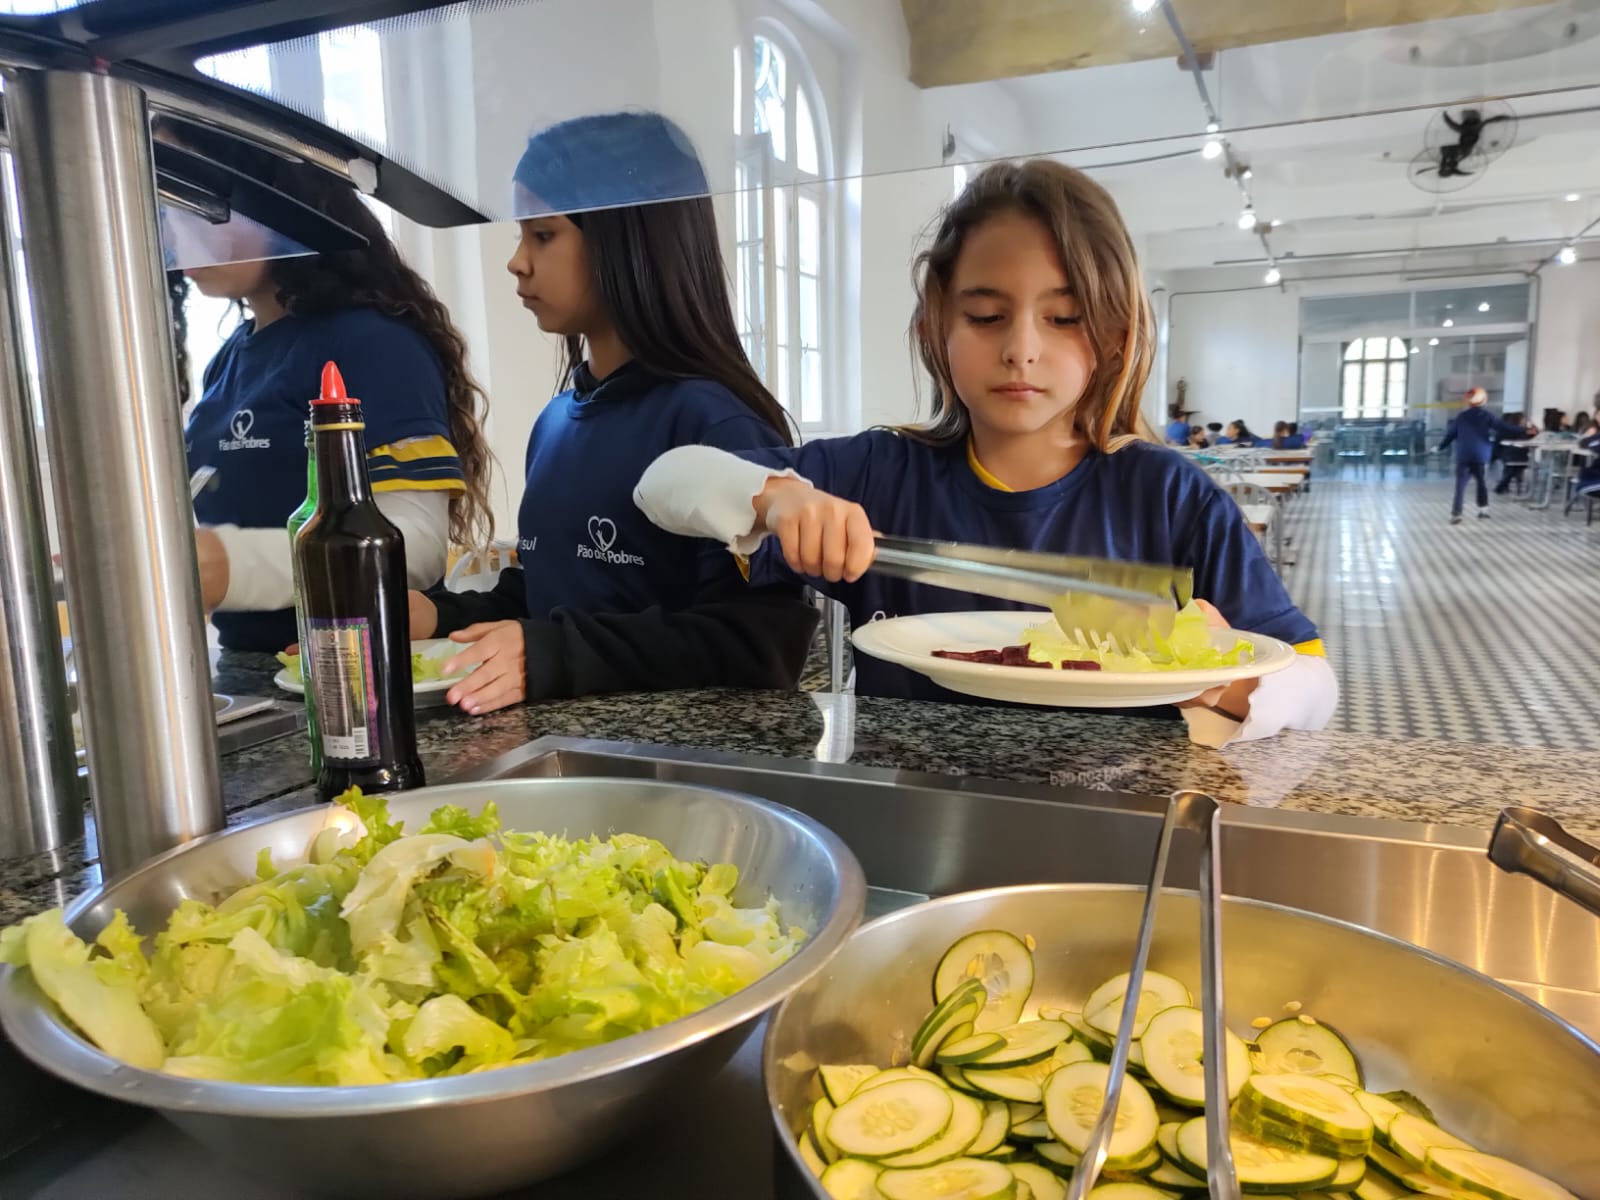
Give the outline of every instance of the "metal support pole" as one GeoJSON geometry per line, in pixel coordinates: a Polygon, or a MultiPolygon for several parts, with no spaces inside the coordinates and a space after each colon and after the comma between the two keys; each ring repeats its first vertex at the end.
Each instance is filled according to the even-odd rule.
{"type": "Polygon", "coordinates": [[[137,86],[107,76],[64,71],[21,70],[7,75],[5,92],[39,344],[46,427],[58,513],[101,863],[108,878],[223,824],[219,764],[167,295],[158,232],[155,177],[145,96],[137,86]]]}
{"type": "Polygon", "coordinates": [[[50,852],[83,832],[83,806],[78,794],[75,748],[54,595],[53,578],[31,400],[22,351],[29,333],[21,325],[8,205],[0,192],[0,645],[7,663],[0,673],[0,859],[50,852]]]}

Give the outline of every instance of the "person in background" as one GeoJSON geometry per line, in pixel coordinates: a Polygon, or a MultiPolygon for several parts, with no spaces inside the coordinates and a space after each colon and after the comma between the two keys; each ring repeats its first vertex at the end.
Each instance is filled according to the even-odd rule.
{"type": "MultiPolygon", "coordinates": [[[[1530,449],[1526,446],[1513,443],[1502,438],[1496,440],[1491,458],[1501,461],[1501,475],[1493,491],[1498,495],[1507,495],[1513,486],[1520,486],[1531,457],[1530,449]]],[[[1525,429],[1529,423],[1525,421],[1522,412],[1505,415],[1505,424],[1525,429]]],[[[1520,436],[1517,441],[1523,440],[1520,436]]]]}
{"type": "MultiPolygon", "coordinates": [[[[1210,746],[1267,736],[1285,728],[1322,728],[1337,704],[1337,684],[1311,622],[1294,606],[1234,500],[1187,458],[1151,443],[1138,406],[1153,358],[1154,322],[1133,243],[1111,196],[1088,176],[1051,159],[995,164],[978,173],[940,217],[931,244],[917,259],[918,301],[909,332],[936,390],[930,422],[737,456],[699,445],[679,447],[660,457],[640,479],[635,498],[641,509],[664,528],[717,539],[748,558],[751,581],[804,579],[846,604],[857,626],[878,616],[1015,607],[1006,602],[867,573],[876,551],[875,532],[995,546],[1188,566],[1195,570],[1195,595],[1214,601],[1210,619],[1293,642],[1301,652],[1281,673],[1207,693],[1182,707],[1193,740],[1210,746]]],[[[858,692],[873,695],[964,701],[907,668],[858,656],[858,692]]]]}
{"type": "Polygon", "coordinates": [[[1169,445],[1180,446],[1188,444],[1190,440],[1190,427],[1185,414],[1176,404],[1169,409],[1169,423],[1165,432],[1166,441],[1169,445]]]}
{"type": "Polygon", "coordinates": [[[1292,437],[1300,437],[1302,440],[1302,448],[1307,448],[1311,446],[1313,442],[1315,434],[1314,427],[1308,428],[1302,434],[1299,422],[1290,422],[1290,433],[1292,437]]]}
{"type": "Polygon", "coordinates": [[[1204,427],[1196,425],[1189,427],[1188,446],[1193,449],[1208,449],[1210,444],[1204,427]]]}
{"type": "MultiPolygon", "coordinates": [[[[307,495],[304,425],[326,362],[336,361],[352,396],[362,400],[371,479],[378,506],[405,536],[409,582],[428,587],[443,578],[450,543],[477,545],[488,536],[487,490],[493,460],[482,431],[487,402],[466,367],[466,342],[429,286],[401,257],[374,214],[354,190],[318,170],[185,124],[180,134],[158,126],[156,134],[241,169],[366,237],[367,247],[328,254],[200,267],[172,275],[170,288],[175,320],[181,331],[188,287],[235,302],[243,319],[203,372],[204,393],[189,413],[186,429],[189,469],[216,468],[213,485],[195,498],[196,542],[203,601],[225,649],[277,652],[297,641],[291,551],[284,525],[307,495]]],[[[178,378],[187,397],[189,371],[180,335],[178,378]]]]}
{"type": "Polygon", "coordinates": [[[1208,441],[1213,446],[1225,445],[1223,424],[1219,422],[1209,422],[1206,427],[1208,441]]]}
{"type": "Polygon", "coordinates": [[[1279,421],[1275,423],[1271,444],[1273,449],[1283,449],[1283,441],[1288,435],[1288,423],[1285,421],[1279,421]]]}
{"type": "Polygon", "coordinates": [[[1243,447],[1253,447],[1256,443],[1256,439],[1243,420],[1234,420],[1227,425],[1225,443],[1237,445],[1243,447]]]}
{"type": "Polygon", "coordinates": [[[1589,452],[1590,456],[1575,480],[1574,489],[1576,495],[1586,497],[1600,497],[1600,412],[1592,418],[1580,413],[1583,420],[1581,425],[1575,424],[1579,431],[1579,447],[1589,452]]]}
{"type": "Polygon", "coordinates": [[[1591,421],[1589,414],[1585,412],[1579,412],[1572,419],[1569,432],[1574,436],[1583,437],[1591,421]]]}
{"type": "Polygon", "coordinates": [[[1440,452],[1455,443],[1456,482],[1450,520],[1452,525],[1461,523],[1466,488],[1469,481],[1475,482],[1479,519],[1488,519],[1489,494],[1485,474],[1493,449],[1495,439],[1515,440],[1537,436],[1537,430],[1529,425],[1513,425],[1498,418],[1486,409],[1487,395],[1484,389],[1475,386],[1464,395],[1462,411],[1453,419],[1439,448],[1440,452]]]}
{"type": "Polygon", "coordinates": [[[662,532],[631,503],[632,487],[650,461],[676,445],[702,444],[728,450],[779,449],[793,444],[787,415],[748,363],[736,329],[710,191],[702,165],[682,130],[659,114],[631,112],[580,117],[531,137],[513,177],[520,239],[507,265],[518,296],[543,330],[565,340],[561,389],[534,422],[525,458],[526,485],[518,516],[518,560],[488,592],[411,594],[413,637],[449,636],[463,648],[442,670],[475,669],[446,693],[449,702],[472,714],[524,701],[621,691],[716,686],[787,689],[797,685],[818,619],[797,581],[777,580],[749,588],[734,561],[716,544],[662,532]]]}

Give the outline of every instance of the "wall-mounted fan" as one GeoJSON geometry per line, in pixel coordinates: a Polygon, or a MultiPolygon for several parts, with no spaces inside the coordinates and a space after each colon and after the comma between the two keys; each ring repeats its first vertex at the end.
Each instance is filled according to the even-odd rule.
{"type": "Polygon", "coordinates": [[[1485,100],[1439,111],[1430,119],[1425,131],[1424,148],[1411,161],[1407,174],[1413,184],[1424,191],[1437,194],[1457,191],[1469,185],[1515,143],[1519,123],[1516,113],[1505,101],[1485,100]]]}

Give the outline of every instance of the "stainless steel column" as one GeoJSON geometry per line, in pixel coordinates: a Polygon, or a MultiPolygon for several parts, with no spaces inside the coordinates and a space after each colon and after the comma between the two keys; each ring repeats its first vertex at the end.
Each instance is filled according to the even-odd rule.
{"type": "Polygon", "coordinates": [[[31,399],[26,382],[23,348],[29,333],[21,326],[8,206],[0,190],[0,650],[7,660],[0,674],[0,859],[35,854],[55,849],[83,832],[83,806],[77,790],[75,749],[65,681],[31,399]]]}
{"type": "Polygon", "coordinates": [[[220,774],[167,296],[159,242],[154,171],[146,103],[141,89],[105,75],[23,70],[7,74],[5,92],[40,353],[46,427],[58,513],[101,862],[108,877],[174,845],[222,826],[220,774]]]}

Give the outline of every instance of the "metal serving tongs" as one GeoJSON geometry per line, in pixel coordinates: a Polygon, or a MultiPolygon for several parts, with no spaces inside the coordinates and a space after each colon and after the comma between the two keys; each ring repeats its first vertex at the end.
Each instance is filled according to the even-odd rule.
{"type": "Polygon", "coordinates": [[[1523,807],[1507,807],[1500,813],[1490,841],[1488,856],[1496,866],[1507,872],[1526,874],[1600,917],[1600,849],[1571,835],[1554,819],[1536,810],[1523,807]]]}
{"type": "Polygon", "coordinates": [[[1122,1090],[1146,966],[1154,931],[1154,918],[1165,877],[1173,832],[1179,828],[1200,834],[1202,840],[1199,867],[1201,905],[1203,1049],[1209,1194],[1213,1200],[1241,1200],[1229,1139],[1229,1093],[1226,1064],[1226,1027],[1223,1009],[1223,973],[1221,943],[1221,914],[1220,805],[1213,797],[1196,791],[1180,791],[1172,795],[1159,835],[1142,912],[1135,956],[1131,967],[1101,1112],[1067,1192],[1068,1200],[1086,1200],[1104,1166],[1122,1090]]]}
{"type": "Polygon", "coordinates": [[[1174,613],[1193,598],[1193,572],[1189,568],[1043,553],[986,546],[879,536],[872,570],[928,585],[1027,603],[1050,609],[1067,635],[1079,630],[1120,640],[1123,647],[1138,645],[1152,629],[1165,638],[1171,632],[1174,613]]]}

